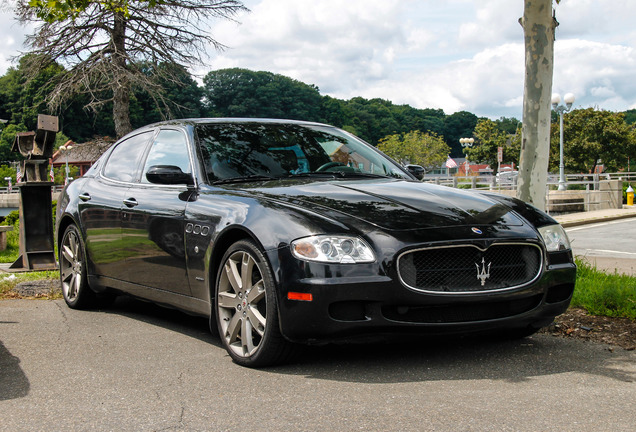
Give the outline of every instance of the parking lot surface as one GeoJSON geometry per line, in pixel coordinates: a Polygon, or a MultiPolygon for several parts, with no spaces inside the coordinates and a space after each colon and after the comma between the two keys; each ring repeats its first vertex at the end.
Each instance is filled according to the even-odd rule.
{"type": "Polygon", "coordinates": [[[217,336],[209,333],[205,320],[122,297],[107,311],[78,311],[68,309],[63,301],[0,300],[0,431],[107,431],[446,431],[605,431],[632,430],[636,422],[636,352],[542,334],[516,341],[426,341],[408,340],[393,344],[330,346],[309,348],[293,365],[252,371],[232,364],[217,336]]]}

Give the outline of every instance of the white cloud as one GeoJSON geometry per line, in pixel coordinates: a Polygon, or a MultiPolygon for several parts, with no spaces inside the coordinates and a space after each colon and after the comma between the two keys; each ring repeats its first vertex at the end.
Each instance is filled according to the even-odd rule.
{"type": "MultiPolygon", "coordinates": [[[[230,47],[223,53],[212,53],[209,64],[196,70],[201,77],[211,70],[232,67],[239,67],[279,73],[319,87],[322,93],[345,99],[356,96],[385,98],[399,104],[407,103],[419,108],[441,108],[448,113],[464,109],[488,117],[521,116],[524,70],[523,30],[517,21],[523,14],[523,1],[509,0],[347,0],[245,0],[253,12],[237,17],[240,22],[216,21],[211,24],[212,34],[220,42],[230,47]]],[[[636,28],[632,25],[636,12],[636,0],[566,0],[556,6],[556,15],[560,23],[556,33],[554,80],[554,90],[561,93],[574,92],[577,98],[576,106],[597,106],[608,109],[623,110],[636,107],[636,28]]],[[[6,70],[9,56],[16,53],[23,38],[23,30],[12,22],[10,13],[0,13],[0,74],[6,70]]]]}
{"type": "Polygon", "coordinates": [[[403,53],[415,48],[408,40],[418,39],[420,46],[425,46],[432,36],[422,29],[412,29],[402,25],[403,2],[392,0],[370,4],[364,0],[352,0],[344,3],[339,0],[323,0],[319,2],[300,2],[296,0],[265,0],[253,7],[252,13],[241,18],[242,24],[238,29],[233,23],[219,23],[214,29],[215,34],[224,35],[224,42],[231,46],[229,50],[213,57],[211,64],[212,69],[238,66],[260,70],[267,70],[287,75],[305,82],[319,85],[323,91],[338,94],[352,90],[359,90],[368,83],[388,78],[394,69],[396,60],[403,53]]]}
{"type": "Polygon", "coordinates": [[[363,96],[385,98],[397,103],[405,103],[418,107],[442,108],[447,113],[465,110],[488,116],[515,115],[521,106],[521,95],[523,91],[523,46],[519,44],[505,44],[479,53],[472,58],[452,62],[431,70],[423,68],[408,75],[398,76],[391,80],[387,80],[380,85],[368,88],[363,96]]]}
{"type": "Polygon", "coordinates": [[[509,42],[518,41],[523,35],[523,30],[518,21],[523,14],[523,1],[498,0],[491,0],[487,2],[474,3],[475,7],[478,7],[472,19],[462,22],[459,28],[457,43],[462,46],[475,47],[479,49],[485,46],[490,46],[504,42],[509,42]]]}
{"type": "Polygon", "coordinates": [[[17,56],[23,48],[22,43],[29,30],[23,27],[15,21],[12,7],[7,2],[3,2],[0,12],[0,75],[3,75],[9,67],[15,65],[12,61],[12,57],[17,56]]]}
{"type": "Polygon", "coordinates": [[[583,107],[596,106],[604,109],[617,110],[624,110],[636,104],[636,81],[633,76],[636,69],[636,48],[627,46],[573,39],[558,41],[555,45],[555,64],[553,84],[553,91],[563,94],[569,92],[574,93],[577,99],[574,105],[583,107]]]}

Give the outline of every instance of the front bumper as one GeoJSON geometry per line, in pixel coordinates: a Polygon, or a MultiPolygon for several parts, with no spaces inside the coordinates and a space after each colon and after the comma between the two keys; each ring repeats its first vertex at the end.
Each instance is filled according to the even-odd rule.
{"type": "Polygon", "coordinates": [[[303,275],[295,268],[280,269],[278,274],[280,283],[278,296],[281,332],[289,341],[314,344],[345,340],[382,338],[389,334],[405,334],[416,333],[425,335],[467,334],[499,330],[524,329],[530,327],[537,329],[550,324],[556,316],[564,312],[569,305],[574,288],[576,276],[576,266],[570,262],[545,267],[540,277],[531,284],[518,289],[488,293],[454,294],[437,294],[412,291],[401,284],[396,276],[384,276],[381,271],[369,276],[358,266],[355,273],[339,273],[328,267],[319,274],[305,270],[303,275]],[[287,292],[312,293],[312,301],[288,300],[287,292]]]}

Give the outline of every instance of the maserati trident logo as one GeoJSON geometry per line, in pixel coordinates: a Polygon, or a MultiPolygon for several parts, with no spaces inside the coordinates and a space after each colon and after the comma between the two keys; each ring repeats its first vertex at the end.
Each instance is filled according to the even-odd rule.
{"type": "Polygon", "coordinates": [[[477,277],[481,282],[481,286],[484,286],[486,281],[490,276],[489,272],[490,272],[491,263],[488,263],[487,268],[486,267],[485,260],[482,256],[482,265],[481,270],[478,263],[475,263],[477,270],[477,277]]]}

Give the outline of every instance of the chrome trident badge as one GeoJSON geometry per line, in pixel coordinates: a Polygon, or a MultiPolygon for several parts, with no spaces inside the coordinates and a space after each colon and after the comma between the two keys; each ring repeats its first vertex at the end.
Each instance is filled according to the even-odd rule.
{"type": "Polygon", "coordinates": [[[489,272],[490,272],[491,263],[488,264],[487,268],[486,270],[485,260],[482,256],[482,266],[481,270],[479,266],[476,262],[475,264],[477,269],[477,279],[481,280],[481,285],[484,286],[486,281],[490,276],[489,272]]]}

